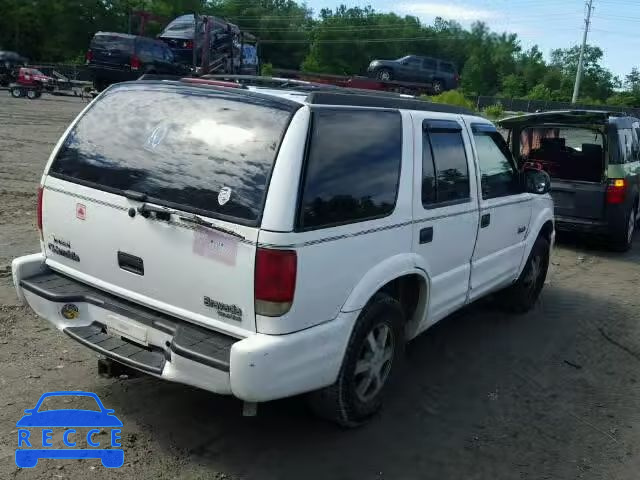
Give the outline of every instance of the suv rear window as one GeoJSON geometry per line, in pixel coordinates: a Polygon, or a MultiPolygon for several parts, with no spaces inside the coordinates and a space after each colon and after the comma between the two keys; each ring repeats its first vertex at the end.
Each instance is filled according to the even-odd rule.
{"type": "Polygon", "coordinates": [[[98,48],[98,49],[126,51],[133,51],[133,47],[134,37],[126,37],[119,35],[107,35],[103,34],[101,35],[95,35],[91,42],[90,48],[94,49],[98,48]]]}
{"type": "Polygon", "coordinates": [[[129,85],[114,88],[93,105],[69,134],[50,169],[51,175],[115,193],[121,193],[128,190],[147,194],[149,202],[250,225],[257,225],[262,213],[267,185],[279,146],[294,108],[288,104],[246,95],[188,87],[164,85],[129,85]]]}
{"type": "Polygon", "coordinates": [[[400,113],[391,111],[339,109],[318,109],[313,113],[312,128],[298,224],[303,231],[362,221],[385,216],[393,211],[397,195],[402,153],[402,129],[400,113]]]}

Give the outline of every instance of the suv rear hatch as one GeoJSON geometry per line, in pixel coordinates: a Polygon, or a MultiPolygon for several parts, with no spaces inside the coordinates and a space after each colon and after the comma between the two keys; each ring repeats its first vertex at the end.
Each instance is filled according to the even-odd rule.
{"type": "Polygon", "coordinates": [[[45,179],[42,201],[42,230],[48,266],[86,283],[176,316],[208,326],[221,326],[230,331],[255,331],[254,294],[254,269],[258,234],[268,183],[280,143],[295,108],[292,104],[242,93],[159,82],[144,83],[116,85],[100,96],[71,130],[57,152],[45,179]]]}
{"type": "Polygon", "coordinates": [[[592,221],[602,220],[605,213],[607,187],[606,180],[607,156],[606,126],[608,113],[604,112],[572,111],[568,112],[548,112],[507,119],[500,122],[502,126],[513,128],[509,134],[514,153],[521,163],[532,162],[540,165],[551,176],[552,182],[551,194],[554,200],[555,212],[556,217],[592,221]],[[516,139],[518,145],[513,145],[516,139]]]}
{"type": "Polygon", "coordinates": [[[90,44],[90,50],[91,54],[90,65],[97,66],[122,69],[129,68],[133,57],[135,56],[135,37],[116,33],[97,33],[93,38],[90,44]]]}

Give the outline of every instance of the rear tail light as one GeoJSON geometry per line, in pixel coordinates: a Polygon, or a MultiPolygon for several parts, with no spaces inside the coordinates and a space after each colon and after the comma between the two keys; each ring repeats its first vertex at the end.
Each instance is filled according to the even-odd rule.
{"type": "Polygon", "coordinates": [[[626,191],[628,186],[628,182],[624,179],[610,179],[607,187],[607,191],[606,198],[607,204],[620,204],[624,203],[626,195],[626,191]]]}
{"type": "Polygon", "coordinates": [[[93,58],[93,54],[92,50],[89,49],[86,54],[86,63],[90,63],[91,62],[93,58]]]}
{"type": "Polygon", "coordinates": [[[141,65],[141,63],[140,59],[136,56],[135,55],[131,57],[130,65],[132,70],[136,70],[140,69],[141,65]]]}
{"type": "Polygon", "coordinates": [[[192,40],[188,40],[183,43],[183,48],[188,49],[193,49],[194,45],[194,43],[192,40]]]}
{"type": "Polygon", "coordinates": [[[42,239],[43,219],[43,215],[42,217],[43,209],[43,186],[39,186],[37,192],[37,227],[39,231],[42,239]]]}
{"type": "Polygon", "coordinates": [[[295,290],[297,271],[297,256],[295,251],[258,248],[256,255],[255,282],[255,306],[256,314],[267,316],[279,316],[288,312],[293,302],[295,290]]]}

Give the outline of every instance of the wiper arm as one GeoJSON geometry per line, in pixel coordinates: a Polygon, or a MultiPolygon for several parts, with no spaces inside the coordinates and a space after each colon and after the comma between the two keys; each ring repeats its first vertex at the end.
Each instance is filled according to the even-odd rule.
{"type": "Polygon", "coordinates": [[[170,221],[171,215],[175,215],[182,221],[192,223],[212,229],[244,240],[246,238],[235,231],[218,226],[213,223],[208,221],[197,215],[193,214],[186,215],[173,209],[155,206],[144,202],[137,210],[139,214],[148,219],[152,212],[158,220],[170,221]]]}
{"type": "Polygon", "coordinates": [[[246,238],[238,233],[232,230],[221,227],[214,224],[205,220],[197,215],[194,214],[190,215],[178,215],[178,218],[183,221],[192,223],[212,229],[244,240],[246,238]]]}

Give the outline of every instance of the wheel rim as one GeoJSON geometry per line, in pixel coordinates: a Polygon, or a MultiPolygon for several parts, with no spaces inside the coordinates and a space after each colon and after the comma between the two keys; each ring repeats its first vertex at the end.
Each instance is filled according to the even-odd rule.
{"type": "Polygon", "coordinates": [[[525,277],[524,280],[525,285],[532,291],[536,289],[537,282],[542,270],[542,257],[539,255],[535,255],[531,260],[530,268],[525,277]]]}
{"type": "Polygon", "coordinates": [[[387,71],[382,71],[380,74],[380,79],[385,81],[389,81],[391,77],[389,72],[387,71]]]}
{"type": "Polygon", "coordinates": [[[633,235],[635,228],[635,219],[636,213],[634,208],[630,213],[629,217],[628,228],[627,239],[628,243],[632,243],[633,235]]]}
{"type": "Polygon", "coordinates": [[[36,98],[37,94],[35,91],[31,90],[30,89],[27,93],[27,97],[31,99],[32,99],[36,98]]]}
{"type": "Polygon", "coordinates": [[[11,92],[13,97],[14,96],[16,98],[20,97],[20,91],[18,89],[13,89],[11,92]]]}
{"type": "Polygon", "coordinates": [[[393,331],[388,325],[383,323],[378,325],[372,329],[366,337],[364,343],[357,360],[355,370],[355,392],[358,399],[362,402],[368,402],[378,394],[383,387],[388,377],[393,359],[395,346],[393,331]]]}
{"type": "Polygon", "coordinates": [[[434,82],[433,87],[434,92],[436,93],[440,93],[442,90],[442,86],[440,82],[434,82]]]}

